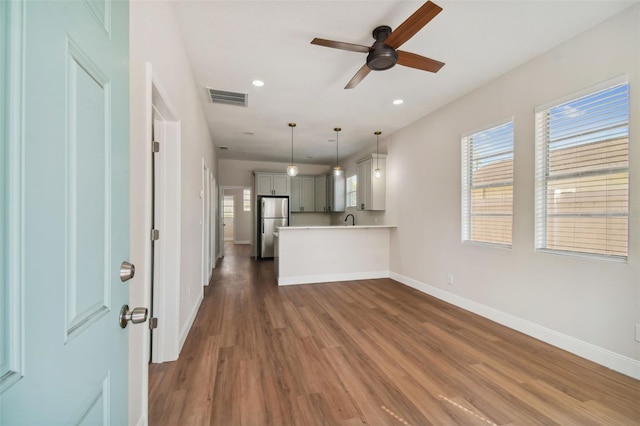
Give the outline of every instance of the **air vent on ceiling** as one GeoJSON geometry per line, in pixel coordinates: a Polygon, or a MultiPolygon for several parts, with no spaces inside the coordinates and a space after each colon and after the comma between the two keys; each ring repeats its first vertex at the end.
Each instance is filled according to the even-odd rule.
{"type": "Polygon", "coordinates": [[[232,92],[215,89],[207,88],[211,102],[213,103],[231,105],[246,107],[248,106],[248,93],[242,93],[232,92]]]}

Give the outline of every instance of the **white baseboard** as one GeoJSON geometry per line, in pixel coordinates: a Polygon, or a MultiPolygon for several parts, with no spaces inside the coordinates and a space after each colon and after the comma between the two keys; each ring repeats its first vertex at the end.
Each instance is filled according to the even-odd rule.
{"type": "Polygon", "coordinates": [[[369,279],[390,278],[389,271],[369,271],[365,272],[336,274],[311,275],[288,277],[278,277],[278,285],[284,286],[285,285],[290,285],[331,282],[345,281],[369,279]]]}
{"type": "Polygon", "coordinates": [[[199,297],[194,305],[184,326],[180,331],[179,340],[179,353],[181,351],[191,328],[192,327],[198,312],[200,306],[203,300],[203,295],[201,292],[199,297]]]}
{"type": "Polygon", "coordinates": [[[479,303],[396,273],[390,272],[389,277],[394,280],[444,301],[513,329],[574,354],[636,379],[640,379],[640,361],[635,360],[570,336],[479,303]]]}
{"type": "Polygon", "coordinates": [[[148,422],[146,417],[143,412],[136,424],[136,426],[148,426],[148,422]]]}

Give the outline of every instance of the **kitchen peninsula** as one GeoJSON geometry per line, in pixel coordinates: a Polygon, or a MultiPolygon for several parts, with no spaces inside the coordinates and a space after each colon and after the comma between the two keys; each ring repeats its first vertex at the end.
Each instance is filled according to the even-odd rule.
{"type": "Polygon", "coordinates": [[[305,284],[364,279],[384,278],[389,276],[389,249],[390,235],[397,226],[387,225],[367,225],[363,226],[294,226],[279,228],[276,237],[275,269],[279,285],[305,284]]]}

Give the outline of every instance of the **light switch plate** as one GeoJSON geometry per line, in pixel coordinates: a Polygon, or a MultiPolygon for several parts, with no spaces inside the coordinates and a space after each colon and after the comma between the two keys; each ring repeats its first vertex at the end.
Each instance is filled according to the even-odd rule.
{"type": "Polygon", "coordinates": [[[640,324],[636,324],[635,327],[635,340],[638,342],[640,342],[640,324]]]}

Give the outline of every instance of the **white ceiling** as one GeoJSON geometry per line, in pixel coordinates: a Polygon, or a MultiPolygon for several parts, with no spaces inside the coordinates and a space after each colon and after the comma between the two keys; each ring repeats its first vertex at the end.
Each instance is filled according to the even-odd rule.
{"type": "Polygon", "coordinates": [[[444,10],[400,48],[445,62],[445,66],[436,74],[398,66],[386,71],[372,72],[353,90],[342,89],[364,63],[367,55],[311,45],[310,41],[315,37],[367,45],[374,43],[370,32],[378,25],[389,25],[394,29],[424,3],[413,1],[195,1],[181,0],[174,3],[215,147],[228,146],[229,150],[218,150],[219,158],[290,162],[291,144],[290,122],[297,122],[294,135],[294,163],[331,164],[335,162],[335,126],[343,127],[339,138],[340,159],[370,146],[375,149],[374,131],[381,130],[384,137],[604,20],[631,6],[634,2],[608,1],[434,1],[444,10]],[[248,108],[210,103],[205,87],[248,93],[248,108]],[[259,88],[251,85],[253,79],[262,79],[266,84],[259,88]],[[402,98],[405,104],[394,106],[392,100],[402,98]]]}

